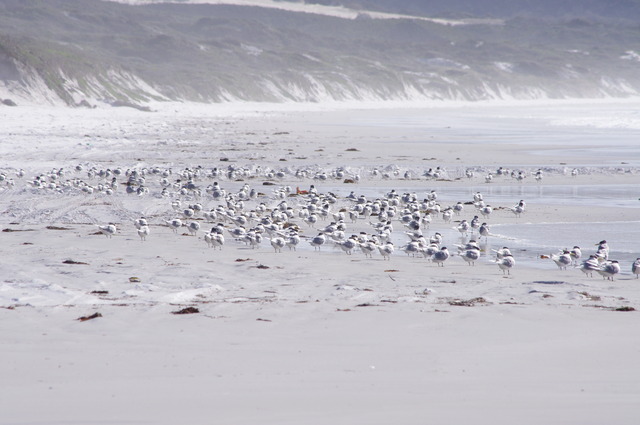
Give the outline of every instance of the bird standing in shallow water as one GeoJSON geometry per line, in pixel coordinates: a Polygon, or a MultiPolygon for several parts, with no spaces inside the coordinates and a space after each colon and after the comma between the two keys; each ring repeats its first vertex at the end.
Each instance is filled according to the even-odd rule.
{"type": "Polygon", "coordinates": [[[493,210],[491,206],[490,205],[486,205],[485,207],[480,210],[481,214],[486,218],[489,218],[493,210]]]}
{"type": "Polygon", "coordinates": [[[522,200],[519,204],[509,209],[514,213],[514,214],[516,217],[520,217],[520,216],[524,211],[524,206],[522,200]]]}
{"type": "Polygon", "coordinates": [[[448,223],[451,221],[453,213],[453,209],[449,208],[446,208],[442,213],[442,217],[444,222],[448,223]]]}
{"type": "Polygon", "coordinates": [[[479,228],[478,232],[480,236],[481,237],[485,237],[483,238],[488,239],[488,237],[490,234],[489,229],[489,225],[488,227],[487,223],[482,223],[479,228]]]}
{"type": "Polygon", "coordinates": [[[471,230],[472,233],[477,230],[479,230],[480,224],[479,218],[476,214],[470,222],[470,226],[471,230]]]}
{"type": "Polygon", "coordinates": [[[462,220],[459,224],[456,229],[460,232],[461,236],[462,236],[466,237],[470,228],[470,227],[469,223],[465,220],[462,220]]]}

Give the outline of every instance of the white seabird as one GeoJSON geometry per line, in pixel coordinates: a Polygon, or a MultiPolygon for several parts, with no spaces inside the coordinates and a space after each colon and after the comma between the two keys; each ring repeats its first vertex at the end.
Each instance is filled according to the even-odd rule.
{"type": "Polygon", "coordinates": [[[581,250],[579,246],[574,246],[572,250],[571,248],[570,254],[572,261],[573,264],[576,265],[578,264],[578,260],[581,258],[582,254],[581,250]]]}
{"type": "Polygon", "coordinates": [[[442,218],[445,223],[449,223],[451,221],[453,214],[453,209],[449,208],[446,208],[442,213],[442,218]]]}
{"type": "Polygon", "coordinates": [[[472,249],[466,249],[459,255],[471,266],[475,265],[475,261],[477,261],[480,257],[480,250],[475,248],[470,248],[472,249]]]}
{"type": "Polygon", "coordinates": [[[373,241],[368,240],[368,241],[363,242],[359,243],[359,246],[365,257],[372,258],[373,256],[373,252],[376,250],[377,246],[373,241]]]}
{"type": "Polygon", "coordinates": [[[175,218],[171,220],[165,220],[166,225],[172,229],[174,233],[177,233],[179,228],[182,226],[182,222],[179,218],[175,218]]]}
{"type": "Polygon", "coordinates": [[[522,206],[518,205],[515,206],[509,209],[514,213],[514,214],[516,217],[520,217],[520,215],[524,212],[524,208],[522,206]]]}
{"type": "Polygon", "coordinates": [[[460,232],[462,236],[467,236],[469,228],[470,228],[469,223],[466,221],[468,220],[462,220],[459,224],[456,229],[460,232]]]}
{"type": "Polygon", "coordinates": [[[550,258],[553,260],[560,270],[566,270],[567,266],[571,264],[572,263],[572,259],[570,253],[570,251],[565,249],[560,255],[552,254],[551,253],[550,258]]]}
{"type": "Polygon", "coordinates": [[[617,260],[611,260],[613,261],[608,261],[602,264],[600,268],[596,270],[603,278],[603,279],[614,280],[613,277],[616,273],[617,275],[620,271],[620,266],[617,260]]]}
{"type": "Polygon", "coordinates": [[[439,266],[444,266],[444,262],[448,259],[450,255],[447,249],[447,247],[442,247],[440,250],[433,254],[432,258],[432,262],[434,262],[439,266]]]}
{"type": "Polygon", "coordinates": [[[270,239],[270,243],[276,253],[281,252],[283,247],[287,244],[284,238],[279,236],[270,239]]]}
{"type": "Polygon", "coordinates": [[[482,223],[479,228],[478,232],[481,237],[485,237],[487,239],[490,234],[489,227],[487,224],[488,223],[482,223]]]}
{"type": "Polygon", "coordinates": [[[182,211],[183,218],[187,219],[192,218],[194,218],[195,214],[195,212],[194,210],[190,208],[187,208],[182,211]]]}
{"type": "Polygon", "coordinates": [[[430,236],[429,243],[432,244],[438,244],[438,245],[442,243],[442,235],[438,232],[436,232],[431,238],[430,236]]]}
{"type": "Polygon", "coordinates": [[[358,245],[354,237],[351,237],[347,239],[336,243],[346,254],[351,255],[354,248],[355,249],[358,245]]]}
{"type": "Polygon", "coordinates": [[[148,224],[147,220],[143,217],[140,218],[135,220],[134,221],[134,227],[135,225],[136,229],[139,229],[144,226],[148,226],[148,224]]]}
{"type": "Polygon", "coordinates": [[[608,260],[609,254],[609,247],[606,240],[603,240],[596,244],[598,246],[597,250],[596,255],[599,259],[599,260],[604,261],[608,260]]]}
{"type": "Polygon", "coordinates": [[[217,246],[221,251],[225,241],[223,234],[215,232],[209,232],[204,235],[205,242],[207,242],[208,246],[215,249],[217,246]]]}
{"type": "Polygon", "coordinates": [[[490,205],[486,205],[485,207],[480,210],[481,214],[486,218],[489,218],[493,210],[491,206],[490,205]]]}
{"type": "Polygon", "coordinates": [[[474,231],[479,229],[480,225],[479,217],[476,214],[470,222],[470,226],[472,234],[474,231]]]}
{"type": "Polygon", "coordinates": [[[292,250],[296,251],[297,246],[300,242],[300,237],[297,233],[293,233],[288,236],[288,237],[286,241],[286,246],[290,249],[288,250],[292,250]]]}
{"type": "Polygon", "coordinates": [[[150,230],[149,226],[145,225],[137,229],[137,232],[142,241],[145,241],[150,232],[150,230]]]}
{"type": "Polygon", "coordinates": [[[117,230],[116,226],[112,223],[107,224],[109,225],[99,225],[97,226],[102,234],[104,234],[107,238],[111,238],[117,231],[117,230]]]}
{"type": "Polygon", "coordinates": [[[407,255],[411,255],[413,256],[420,251],[420,243],[414,240],[412,240],[402,247],[400,249],[406,253],[407,255]]]}
{"type": "Polygon", "coordinates": [[[317,223],[318,219],[318,216],[315,214],[310,214],[304,218],[303,221],[304,221],[310,226],[308,227],[313,227],[313,225],[317,223]]]}
{"type": "Polygon", "coordinates": [[[226,229],[233,238],[238,239],[242,238],[246,235],[247,231],[246,230],[243,226],[241,226],[231,229],[226,229]]]}
{"type": "Polygon", "coordinates": [[[507,255],[511,255],[511,253],[508,247],[504,247],[498,250],[491,250],[494,251],[496,254],[496,258],[497,260],[501,259],[505,256],[507,255]]]}
{"type": "Polygon", "coordinates": [[[512,255],[509,253],[504,255],[503,256],[503,257],[499,259],[495,260],[499,267],[503,272],[504,275],[505,273],[510,275],[510,270],[515,264],[515,260],[512,255]]]}
{"type": "Polygon", "coordinates": [[[636,278],[637,280],[640,274],[640,257],[638,257],[632,264],[632,265],[631,269],[632,273],[636,275],[636,278]]]}
{"type": "Polygon", "coordinates": [[[320,248],[326,241],[326,237],[324,234],[320,233],[318,235],[314,237],[310,240],[310,244],[314,247],[314,249],[320,250],[320,248]]]}
{"type": "Polygon", "coordinates": [[[390,257],[394,251],[394,247],[392,242],[388,242],[386,243],[377,247],[379,252],[383,257],[384,260],[390,260],[390,257]]]}
{"type": "Polygon", "coordinates": [[[191,235],[195,236],[200,229],[201,225],[197,222],[193,221],[188,224],[188,229],[191,234],[191,235]]]}
{"type": "Polygon", "coordinates": [[[428,259],[431,260],[434,254],[440,250],[440,248],[438,244],[433,244],[433,243],[423,247],[420,247],[420,251],[423,255],[423,257],[428,259]]]}
{"type": "Polygon", "coordinates": [[[593,276],[593,271],[596,271],[600,269],[600,266],[597,255],[592,254],[589,258],[582,262],[582,263],[579,268],[582,272],[591,277],[593,276]]]}

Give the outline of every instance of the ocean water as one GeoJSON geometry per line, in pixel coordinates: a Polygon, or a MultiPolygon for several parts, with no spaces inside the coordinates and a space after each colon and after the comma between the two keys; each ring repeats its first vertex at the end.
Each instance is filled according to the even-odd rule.
{"type": "MultiPolygon", "coordinates": [[[[445,132],[438,131],[438,143],[472,140],[476,143],[485,143],[517,145],[536,145],[528,154],[540,157],[541,165],[551,162],[557,163],[563,156],[575,156],[595,159],[591,166],[614,165],[640,166],[640,101],[631,99],[627,101],[573,102],[540,102],[531,104],[521,103],[488,106],[471,104],[456,108],[447,108],[392,110],[382,117],[369,118],[365,117],[352,121],[348,125],[378,127],[398,128],[400,133],[402,129],[422,130],[427,134],[433,134],[434,130],[451,129],[445,132]]],[[[434,143],[433,139],[425,139],[423,143],[434,143]]]]}
{"type": "MultiPolygon", "coordinates": [[[[435,190],[438,195],[438,201],[442,207],[453,205],[459,201],[464,202],[472,201],[474,193],[481,192],[486,202],[495,206],[514,206],[522,199],[531,205],[536,204],[588,206],[604,206],[634,208],[640,208],[640,175],[639,184],[585,185],[549,185],[532,183],[513,185],[501,185],[497,183],[482,185],[470,185],[461,187],[441,186],[433,182],[425,181],[421,188],[403,186],[401,182],[394,188],[397,193],[416,193],[419,199],[424,199],[430,190],[435,190]]],[[[383,198],[389,190],[384,190],[359,186],[355,192],[366,196],[372,199],[383,198]]],[[[343,195],[347,195],[344,186],[334,186],[329,188],[332,192],[343,195]]],[[[466,206],[468,211],[473,206],[466,206]]],[[[568,183],[572,179],[567,177],[568,183]]]]}
{"type": "Polygon", "coordinates": [[[530,263],[544,267],[545,263],[539,261],[541,255],[549,255],[565,248],[570,249],[574,246],[579,246],[585,258],[596,252],[598,242],[605,239],[610,247],[610,259],[619,261],[624,272],[630,273],[631,263],[640,256],[640,221],[622,221],[616,222],[560,223],[547,223],[533,224],[529,223],[507,224],[499,224],[491,227],[491,231],[497,236],[488,238],[493,245],[502,242],[506,245],[522,253],[521,258],[530,263]]]}
{"type": "Polygon", "coordinates": [[[443,194],[443,199],[470,199],[473,193],[480,192],[489,200],[500,205],[515,205],[521,198],[532,204],[556,204],[582,206],[586,208],[590,206],[603,206],[633,208],[640,208],[640,185],[623,184],[617,185],[556,185],[530,184],[528,185],[496,186],[491,185],[475,186],[458,190],[452,190],[452,188],[440,189],[443,194]]]}

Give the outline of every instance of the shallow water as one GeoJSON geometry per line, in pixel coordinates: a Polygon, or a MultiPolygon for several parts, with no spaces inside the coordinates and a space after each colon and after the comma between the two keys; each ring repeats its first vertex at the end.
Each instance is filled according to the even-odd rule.
{"type": "MultiPolygon", "coordinates": [[[[420,191],[415,187],[396,187],[396,193],[415,193],[420,200],[424,199],[430,190],[435,190],[438,195],[438,202],[444,207],[460,202],[467,202],[472,201],[473,194],[479,192],[483,195],[485,202],[494,206],[512,206],[517,204],[519,200],[523,199],[530,205],[536,204],[553,205],[557,204],[583,206],[604,206],[634,208],[640,208],[640,185],[625,184],[605,185],[555,185],[533,184],[509,185],[490,184],[482,185],[471,185],[467,187],[441,187],[427,181],[420,191]]],[[[383,198],[388,191],[369,187],[358,187],[355,192],[366,196],[372,199],[383,198]]],[[[349,195],[342,187],[335,186],[330,188],[333,193],[344,195],[349,195]]],[[[467,209],[472,207],[467,205],[467,209]]]]}
{"type": "Polygon", "coordinates": [[[551,260],[540,261],[540,256],[554,254],[565,248],[570,249],[574,246],[580,246],[585,260],[591,254],[595,254],[597,248],[596,243],[602,240],[607,240],[610,250],[610,260],[618,260],[621,264],[623,274],[630,274],[631,263],[640,256],[640,221],[628,222],[563,223],[519,224],[505,224],[492,226],[491,231],[497,236],[488,238],[491,244],[503,244],[519,251],[525,255],[518,255],[518,258],[529,264],[545,268],[556,266],[551,260]]]}
{"type": "Polygon", "coordinates": [[[442,199],[451,200],[470,199],[473,193],[480,192],[484,195],[485,199],[499,205],[515,205],[520,199],[524,199],[528,204],[557,204],[583,206],[606,206],[617,207],[640,208],[640,185],[545,185],[531,184],[527,185],[497,186],[489,185],[458,189],[449,188],[437,190],[443,194],[442,199]]]}
{"type": "MultiPolygon", "coordinates": [[[[640,254],[640,186],[627,184],[617,185],[546,185],[542,184],[510,185],[480,185],[465,187],[425,187],[423,191],[417,191],[413,188],[397,188],[396,193],[415,192],[422,200],[431,189],[436,190],[440,204],[444,207],[454,205],[457,201],[470,202],[474,193],[481,192],[486,203],[496,206],[509,207],[515,205],[521,199],[526,200],[528,209],[533,205],[571,205],[585,208],[607,206],[638,209],[638,221],[600,222],[578,223],[550,222],[534,224],[527,222],[526,213],[515,223],[506,223],[495,215],[489,221],[492,236],[480,242],[484,252],[483,261],[488,262],[495,256],[492,250],[508,246],[519,263],[543,269],[553,269],[557,266],[549,259],[541,259],[541,255],[549,255],[565,248],[581,247],[584,259],[596,251],[596,242],[607,240],[611,249],[610,258],[621,262],[621,275],[630,275],[630,265],[640,254]]],[[[450,224],[444,224],[440,217],[435,217],[429,230],[423,232],[428,236],[438,231],[444,236],[443,244],[449,246],[451,252],[456,252],[456,245],[462,245],[477,234],[463,239],[455,228],[460,219],[469,219],[477,213],[472,205],[466,205],[463,213],[450,224]]],[[[389,190],[360,186],[356,192],[372,199],[383,198],[389,190]]],[[[406,244],[406,237],[400,232],[393,241],[398,247],[406,244]]],[[[335,187],[335,193],[346,195],[343,188],[335,187]]],[[[509,221],[514,219],[509,212],[509,221]]]]}

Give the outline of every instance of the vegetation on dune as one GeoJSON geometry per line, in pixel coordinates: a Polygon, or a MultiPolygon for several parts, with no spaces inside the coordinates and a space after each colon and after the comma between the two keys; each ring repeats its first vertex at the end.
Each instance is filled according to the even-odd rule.
{"type": "Polygon", "coordinates": [[[499,24],[443,25],[427,21],[359,19],[353,20],[259,8],[237,6],[169,4],[134,6],[95,0],[5,0],[0,6],[0,80],[25,80],[25,69],[34,73],[64,102],[73,106],[81,98],[137,103],[162,98],[220,102],[231,98],[258,101],[316,101],[326,99],[358,99],[449,98],[475,100],[496,97],[576,97],[627,96],[640,92],[640,64],[634,53],[640,50],[640,34],[636,23],[615,17],[571,16],[510,16],[499,24]],[[150,85],[152,90],[137,82],[136,77],[150,85]]]}

